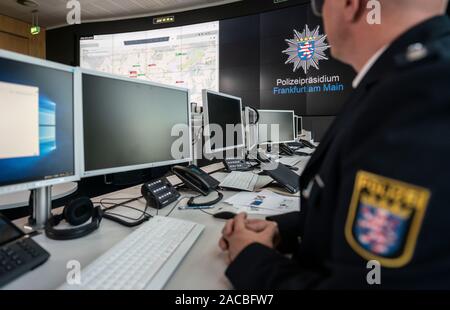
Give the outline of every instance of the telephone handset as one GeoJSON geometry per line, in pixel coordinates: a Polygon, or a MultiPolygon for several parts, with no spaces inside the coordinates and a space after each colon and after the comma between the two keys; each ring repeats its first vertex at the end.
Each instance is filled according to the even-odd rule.
{"type": "Polygon", "coordinates": [[[317,148],[316,145],[315,145],[312,143],[306,140],[300,139],[300,141],[298,141],[304,145],[304,146],[308,148],[313,149],[317,148]]]}
{"type": "Polygon", "coordinates": [[[257,161],[261,163],[271,163],[271,159],[265,155],[262,151],[258,151],[257,154],[257,161]]]}
{"type": "Polygon", "coordinates": [[[295,154],[295,153],[287,144],[281,143],[279,146],[280,154],[288,156],[294,156],[295,154]]]}
{"type": "Polygon", "coordinates": [[[193,190],[198,192],[205,196],[206,196],[217,189],[220,183],[220,182],[215,179],[202,170],[198,167],[194,165],[191,165],[187,167],[179,166],[174,166],[171,171],[182,180],[185,185],[193,190]]]}

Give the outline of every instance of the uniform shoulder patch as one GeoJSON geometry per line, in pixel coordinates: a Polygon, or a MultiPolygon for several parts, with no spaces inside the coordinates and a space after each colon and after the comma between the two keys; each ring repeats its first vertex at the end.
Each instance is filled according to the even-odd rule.
{"type": "Polygon", "coordinates": [[[409,263],[413,256],[418,237],[431,194],[429,190],[402,182],[359,170],[356,177],[353,195],[347,218],[345,229],[346,240],[354,251],[366,260],[378,260],[382,266],[389,268],[400,268],[409,263]]]}

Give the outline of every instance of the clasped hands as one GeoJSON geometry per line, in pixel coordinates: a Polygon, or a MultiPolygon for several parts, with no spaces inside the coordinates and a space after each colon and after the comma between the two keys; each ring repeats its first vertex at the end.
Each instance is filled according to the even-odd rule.
{"type": "Polygon", "coordinates": [[[280,236],[277,223],[269,221],[256,219],[248,219],[246,213],[241,213],[234,218],[228,221],[222,231],[222,236],[219,242],[219,246],[222,250],[228,252],[228,256],[231,262],[235,260],[235,259],[245,248],[254,243],[259,243],[265,246],[273,249],[276,248],[280,241],[280,236]]]}

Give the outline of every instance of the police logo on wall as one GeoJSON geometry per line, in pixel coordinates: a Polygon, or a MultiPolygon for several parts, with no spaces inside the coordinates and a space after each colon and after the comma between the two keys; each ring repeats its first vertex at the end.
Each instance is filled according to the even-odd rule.
{"type": "Polygon", "coordinates": [[[378,260],[382,266],[390,268],[399,268],[409,263],[413,256],[417,240],[431,193],[426,189],[366,172],[360,171],[356,178],[354,191],[346,223],[345,234],[347,241],[354,251],[367,260],[378,260]]]}
{"type": "Polygon", "coordinates": [[[300,33],[296,30],[294,30],[294,38],[285,40],[290,47],[282,52],[289,56],[285,64],[293,63],[294,67],[292,72],[296,72],[299,68],[303,68],[306,75],[311,66],[319,70],[319,60],[328,60],[328,57],[326,57],[325,52],[330,47],[326,41],[326,35],[322,35],[319,33],[320,25],[314,31],[310,32],[308,25],[306,25],[302,33],[300,33]]]}

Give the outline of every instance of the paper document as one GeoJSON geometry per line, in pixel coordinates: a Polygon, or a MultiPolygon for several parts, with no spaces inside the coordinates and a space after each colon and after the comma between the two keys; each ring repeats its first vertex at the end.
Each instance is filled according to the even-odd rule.
{"type": "Polygon", "coordinates": [[[256,193],[241,192],[224,201],[238,210],[235,212],[245,212],[251,214],[274,215],[300,211],[300,197],[290,197],[277,194],[269,190],[263,190],[263,191],[256,193]]]}

